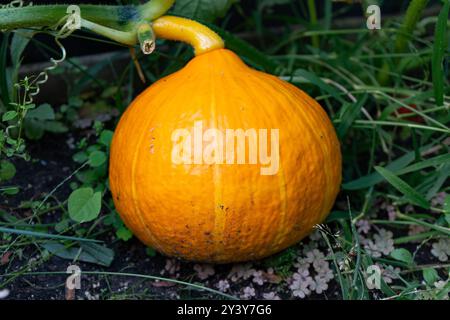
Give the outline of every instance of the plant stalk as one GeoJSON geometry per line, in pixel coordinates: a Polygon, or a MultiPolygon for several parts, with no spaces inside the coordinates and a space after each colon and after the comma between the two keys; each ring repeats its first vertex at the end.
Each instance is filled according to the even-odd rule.
{"type": "MultiPolygon", "coordinates": [[[[136,27],[142,22],[151,22],[164,14],[173,4],[176,0],[152,0],[142,5],[136,6],[86,5],[79,5],[82,21],[82,27],[118,42],[128,45],[133,45],[137,43],[136,27]]],[[[67,9],[69,5],[37,5],[33,6],[0,9],[0,30],[10,30],[24,28],[38,28],[51,27],[57,25],[67,14],[67,9]]]]}

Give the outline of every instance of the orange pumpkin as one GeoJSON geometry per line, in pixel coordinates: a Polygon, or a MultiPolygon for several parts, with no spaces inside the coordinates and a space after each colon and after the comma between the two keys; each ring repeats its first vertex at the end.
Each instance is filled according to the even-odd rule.
{"type": "Polygon", "coordinates": [[[263,258],[295,244],[326,218],[338,194],[341,178],[341,159],[339,143],[330,120],[317,102],[298,88],[271,75],[248,68],[237,55],[221,46],[217,37],[213,45],[186,39],[188,33],[198,38],[198,30],[194,22],[172,17],[164,17],[154,23],[156,35],[171,39],[181,38],[169,27],[173,24],[182,27],[183,40],[193,42],[197,55],[183,69],[155,83],[137,97],[121,118],[113,138],[110,162],[110,185],[116,207],[124,222],[142,242],[167,255],[195,261],[226,263],[263,258]],[[268,144],[267,152],[275,162],[277,151],[279,156],[278,169],[262,175],[263,169],[268,167],[267,162],[252,161],[251,133],[247,136],[242,146],[236,143],[226,150],[227,140],[206,138],[204,133],[213,128],[220,132],[232,129],[258,133],[267,132],[266,138],[258,134],[257,139],[268,144]],[[184,146],[192,146],[191,152],[181,163],[174,160],[174,132],[193,133],[190,137],[185,136],[184,146]],[[245,154],[240,163],[236,159],[243,150],[245,154]],[[278,128],[278,136],[267,134],[278,128]],[[206,160],[208,145],[213,151],[206,160]],[[219,152],[223,155],[222,162],[217,161],[219,152]]]}

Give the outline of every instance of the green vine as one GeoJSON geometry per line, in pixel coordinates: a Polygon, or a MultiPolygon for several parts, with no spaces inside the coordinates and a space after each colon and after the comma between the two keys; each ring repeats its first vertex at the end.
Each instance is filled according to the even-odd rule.
{"type": "MultiPolygon", "coordinates": [[[[82,28],[128,46],[132,46],[138,43],[138,29],[141,24],[145,22],[149,23],[167,12],[175,1],[173,0],[152,0],[142,5],[136,6],[127,5],[123,6],[91,5],[79,5],[81,16],[81,26],[82,28]]],[[[0,30],[10,30],[24,28],[43,28],[52,26],[56,24],[67,15],[67,9],[69,5],[43,5],[15,7],[10,5],[0,9],[1,16],[0,25],[0,30]]]]}

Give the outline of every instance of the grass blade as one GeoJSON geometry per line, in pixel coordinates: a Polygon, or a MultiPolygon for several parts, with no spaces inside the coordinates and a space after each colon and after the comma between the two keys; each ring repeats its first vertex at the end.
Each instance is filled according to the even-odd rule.
{"type": "Polygon", "coordinates": [[[382,167],[376,166],[375,168],[377,172],[381,174],[384,178],[386,180],[395,188],[399,191],[414,204],[426,209],[431,208],[428,202],[424,196],[418,192],[408,184],[389,170],[382,167]]]}
{"type": "Polygon", "coordinates": [[[432,71],[433,89],[436,102],[437,106],[442,106],[444,102],[444,73],[443,62],[447,45],[447,22],[449,13],[450,5],[450,1],[444,1],[445,3],[438,17],[435,29],[434,38],[435,40],[433,48],[432,61],[432,71]]]}
{"type": "Polygon", "coordinates": [[[403,169],[396,174],[400,175],[420,170],[428,167],[441,165],[442,164],[450,162],[450,154],[446,154],[438,156],[437,156],[414,164],[403,169]]]}
{"type": "Polygon", "coordinates": [[[7,59],[9,40],[9,32],[5,32],[7,33],[3,33],[3,37],[2,42],[0,46],[0,70],[3,70],[0,74],[0,97],[5,109],[9,109],[8,108],[10,101],[8,86],[7,74],[6,69],[7,63],[7,59]]]}
{"type": "Polygon", "coordinates": [[[73,237],[67,236],[57,235],[46,233],[37,232],[33,231],[16,229],[12,228],[8,228],[0,227],[0,232],[6,233],[10,233],[14,234],[23,235],[34,237],[45,238],[53,239],[70,240],[74,241],[95,242],[103,242],[99,240],[98,240],[82,238],[78,237],[73,237]]]}
{"type": "Polygon", "coordinates": [[[367,99],[367,94],[366,94],[356,103],[347,104],[346,108],[341,118],[339,125],[336,130],[339,138],[341,140],[343,139],[351,126],[359,114],[363,105],[364,105],[367,99]]]}

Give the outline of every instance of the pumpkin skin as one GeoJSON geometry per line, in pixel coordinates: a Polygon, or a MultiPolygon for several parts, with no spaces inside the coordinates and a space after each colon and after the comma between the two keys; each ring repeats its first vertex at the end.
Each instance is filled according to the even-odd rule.
{"type": "Polygon", "coordinates": [[[271,75],[248,68],[234,52],[224,49],[217,49],[194,57],[183,69],[156,82],[136,98],[123,115],[114,134],[110,158],[110,186],[116,208],[127,227],[144,243],[167,255],[198,262],[225,263],[260,259],[293,245],[310,233],[314,225],[321,223],[329,213],[339,190],[341,179],[341,158],[339,142],[329,118],[318,103],[298,88],[271,75]],[[259,164],[173,164],[171,157],[173,143],[171,137],[174,130],[181,128],[193,128],[195,121],[203,121],[203,130],[210,128],[226,129],[279,128],[279,171],[272,175],[261,175],[259,164]]]}

